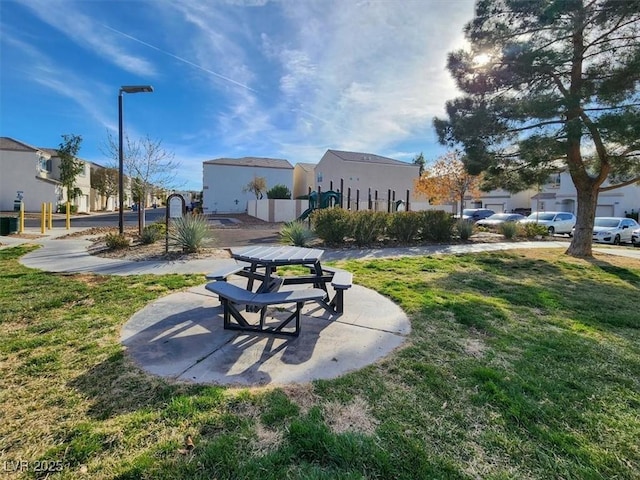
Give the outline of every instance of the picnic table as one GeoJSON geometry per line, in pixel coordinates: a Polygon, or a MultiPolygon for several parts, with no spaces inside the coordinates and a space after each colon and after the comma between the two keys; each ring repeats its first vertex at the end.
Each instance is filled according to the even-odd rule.
{"type": "Polygon", "coordinates": [[[232,261],[221,263],[217,270],[208,274],[206,278],[217,281],[207,285],[207,289],[218,294],[225,309],[225,328],[264,331],[270,330],[285,333],[282,329],[284,325],[295,319],[296,327],[293,334],[297,335],[299,331],[300,311],[306,301],[315,301],[333,313],[342,314],[344,309],[344,291],[352,286],[352,274],[346,271],[322,266],[321,261],[323,250],[319,249],[290,246],[249,246],[231,248],[232,261]],[[264,323],[267,305],[296,303],[296,311],[276,328],[266,329],[264,323]],[[308,273],[299,275],[278,276],[276,272],[279,266],[299,265],[305,267],[308,273]],[[252,325],[235,307],[240,304],[244,305],[247,312],[260,312],[260,326],[252,325]],[[228,277],[235,274],[248,278],[245,290],[233,285],[223,285],[228,277]],[[281,290],[282,285],[305,285],[309,285],[313,288],[291,291],[281,290]],[[334,293],[331,299],[328,284],[332,287],[334,293]],[[231,318],[235,319],[235,323],[231,323],[231,318]]]}

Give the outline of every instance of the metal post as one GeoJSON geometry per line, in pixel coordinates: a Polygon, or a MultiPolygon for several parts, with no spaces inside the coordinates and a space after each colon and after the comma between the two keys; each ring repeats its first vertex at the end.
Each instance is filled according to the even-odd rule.
{"type": "Polygon", "coordinates": [[[119,234],[122,235],[124,234],[124,170],[123,145],[123,114],[122,103],[123,91],[120,89],[118,98],[119,118],[119,175],[118,179],[119,197],[119,234]]]}

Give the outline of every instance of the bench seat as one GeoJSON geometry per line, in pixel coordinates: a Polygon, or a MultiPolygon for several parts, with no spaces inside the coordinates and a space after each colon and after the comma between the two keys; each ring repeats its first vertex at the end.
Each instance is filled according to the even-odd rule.
{"type": "Polygon", "coordinates": [[[333,308],[338,313],[344,313],[344,291],[352,287],[353,283],[353,276],[351,272],[337,268],[323,266],[323,271],[327,272],[332,274],[331,284],[335,291],[333,299],[329,302],[329,306],[333,308]]]}
{"type": "Polygon", "coordinates": [[[223,306],[224,312],[224,329],[230,329],[269,332],[298,336],[300,328],[300,313],[302,308],[307,301],[324,301],[326,294],[324,290],[316,288],[288,291],[283,291],[260,293],[255,293],[224,281],[217,281],[206,284],[205,288],[218,295],[223,306]],[[269,305],[295,304],[295,311],[277,326],[266,328],[265,323],[266,310],[269,305]],[[260,325],[251,325],[240,312],[236,305],[243,305],[259,307],[260,311],[260,325]],[[295,329],[291,332],[282,330],[288,324],[295,319],[295,329]],[[231,321],[232,316],[236,323],[231,321]]]}
{"type": "Polygon", "coordinates": [[[209,280],[226,281],[227,277],[228,277],[250,267],[250,264],[232,259],[223,259],[214,261],[214,270],[205,276],[209,280]]]}

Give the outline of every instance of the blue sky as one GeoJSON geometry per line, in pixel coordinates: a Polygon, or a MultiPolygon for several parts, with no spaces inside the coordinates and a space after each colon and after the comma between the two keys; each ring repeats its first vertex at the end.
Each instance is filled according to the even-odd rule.
{"type": "Polygon", "coordinates": [[[41,0],[0,0],[0,133],[35,146],[57,148],[64,133],[83,136],[79,157],[105,165],[115,164],[104,154],[107,135],[118,136],[118,93],[120,85],[153,85],[154,93],[124,94],[124,131],[133,140],[149,135],[175,156],[183,167],[176,174],[176,188],[202,189],[202,162],[213,158],[253,156],[288,159],[292,164],[303,162],[317,163],[327,149],[367,152],[410,162],[421,151],[429,161],[446,152],[437,142],[431,118],[444,115],[444,102],[459,95],[445,67],[447,53],[465,45],[461,29],[473,16],[473,0],[285,0],[279,1],[241,0],[93,0],[73,1],[41,0]]]}

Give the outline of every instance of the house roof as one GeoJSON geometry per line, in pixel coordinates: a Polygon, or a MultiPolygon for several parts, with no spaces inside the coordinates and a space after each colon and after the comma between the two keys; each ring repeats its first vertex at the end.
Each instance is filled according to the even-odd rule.
{"type": "Polygon", "coordinates": [[[304,163],[300,162],[295,165],[298,167],[299,167],[306,172],[311,172],[315,169],[316,165],[317,164],[309,163],[304,163]]]}
{"type": "Polygon", "coordinates": [[[556,197],[556,193],[546,192],[541,192],[532,196],[531,199],[541,200],[548,199],[555,199],[556,197]]]}
{"type": "Polygon", "coordinates": [[[21,151],[31,152],[40,151],[44,150],[38,148],[16,140],[9,137],[0,137],[0,150],[21,151]]]}
{"type": "Polygon", "coordinates": [[[331,153],[344,161],[353,162],[373,163],[382,164],[402,166],[408,166],[418,168],[418,166],[413,164],[369,153],[340,151],[330,149],[326,151],[331,153]]]}
{"type": "Polygon", "coordinates": [[[218,165],[239,166],[286,169],[293,169],[294,167],[290,164],[288,160],[256,157],[244,157],[242,158],[221,158],[210,160],[203,162],[206,165],[218,165]]]}

